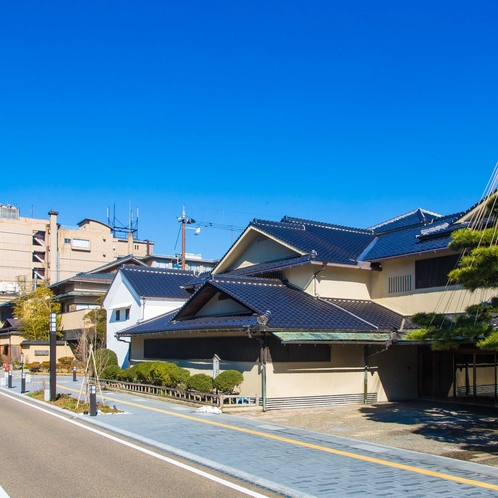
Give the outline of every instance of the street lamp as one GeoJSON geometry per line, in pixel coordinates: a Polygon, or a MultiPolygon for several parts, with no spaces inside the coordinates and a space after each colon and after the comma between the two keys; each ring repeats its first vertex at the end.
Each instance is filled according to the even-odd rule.
{"type": "Polygon", "coordinates": [[[56,313],[50,313],[50,401],[56,401],[56,337],[56,313]]]}

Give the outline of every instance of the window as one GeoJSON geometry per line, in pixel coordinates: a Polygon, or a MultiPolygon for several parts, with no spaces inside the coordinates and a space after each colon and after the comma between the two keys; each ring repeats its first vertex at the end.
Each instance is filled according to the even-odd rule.
{"type": "Polygon", "coordinates": [[[394,293],[407,292],[412,290],[412,275],[409,274],[405,275],[391,277],[388,278],[388,294],[394,293]]]}
{"type": "Polygon", "coordinates": [[[460,255],[449,255],[451,256],[438,257],[415,261],[415,287],[416,289],[445,286],[448,282],[448,273],[456,268],[460,255]]]}
{"type": "Polygon", "coordinates": [[[135,246],[135,250],[139,250],[139,245],[135,244],[134,248],[135,246]]]}
{"type": "Polygon", "coordinates": [[[90,240],[73,238],[72,241],[72,248],[75,250],[81,250],[90,251],[90,240]]]}
{"type": "Polygon", "coordinates": [[[64,238],[64,242],[65,244],[69,244],[71,243],[71,239],[69,238],[64,238]]]}
{"type": "Polygon", "coordinates": [[[124,309],[116,309],[115,312],[115,321],[125,321],[130,319],[130,308],[126,308],[124,309]]]}

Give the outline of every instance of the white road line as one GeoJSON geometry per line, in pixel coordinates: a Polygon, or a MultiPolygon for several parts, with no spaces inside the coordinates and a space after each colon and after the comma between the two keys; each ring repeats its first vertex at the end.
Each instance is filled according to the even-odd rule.
{"type": "Polygon", "coordinates": [[[10,498],[8,494],[4,491],[4,490],[0,485],[0,498],[10,498]]]}
{"type": "MultiPolygon", "coordinates": [[[[164,456],[134,444],[85,425],[74,420],[69,419],[63,416],[5,393],[0,391],[0,394],[11,399],[41,411],[89,431],[112,440],[119,443],[166,462],[213,481],[230,488],[250,496],[257,498],[266,498],[265,495],[249,490],[243,487],[217,477],[210,474],[164,456]]],[[[0,486],[0,498],[9,498],[7,494],[2,495],[3,490],[0,486]]]]}

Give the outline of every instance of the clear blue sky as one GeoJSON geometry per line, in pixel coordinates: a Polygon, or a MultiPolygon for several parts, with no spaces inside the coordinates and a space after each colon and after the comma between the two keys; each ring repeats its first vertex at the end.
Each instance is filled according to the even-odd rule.
{"type": "MultiPolygon", "coordinates": [[[[447,215],[467,208],[479,199],[498,160],[498,3],[494,1],[278,1],[57,1],[17,1],[0,2],[0,203],[18,205],[23,216],[46,217],[50,208],[59,211],[60,224],[73,226],[86,217],[107,221],[108,206],[121,222],[127,222],[129,210],[139,208],[139,238],[154,240],[156,253],[174,254],[183,203],[193,219],[224,225],[246,226],[253,217],[276,219],[288,215],[364,228],[420,207],[447,215]]],[[[221,257],[230,246],[236,233],[206,227],[197,238],[189,231],[186,250],[211,258],[221,257]]]]}

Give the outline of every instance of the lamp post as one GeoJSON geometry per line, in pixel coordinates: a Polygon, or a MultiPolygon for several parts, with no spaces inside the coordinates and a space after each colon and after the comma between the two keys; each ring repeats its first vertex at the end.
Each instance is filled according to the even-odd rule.
{"type": "Polygon", "coordinates": [[[24,353],[21,353],[20,357],[21,373],[21,393],[25,393],[26,389],[25,387],[26,383],[26,380],[24,370],[24,353]]]}
{"type": "Polygon", "coordinates": [[[50,313],[50,401],[56,401],[56,313],[50,313]]]}

